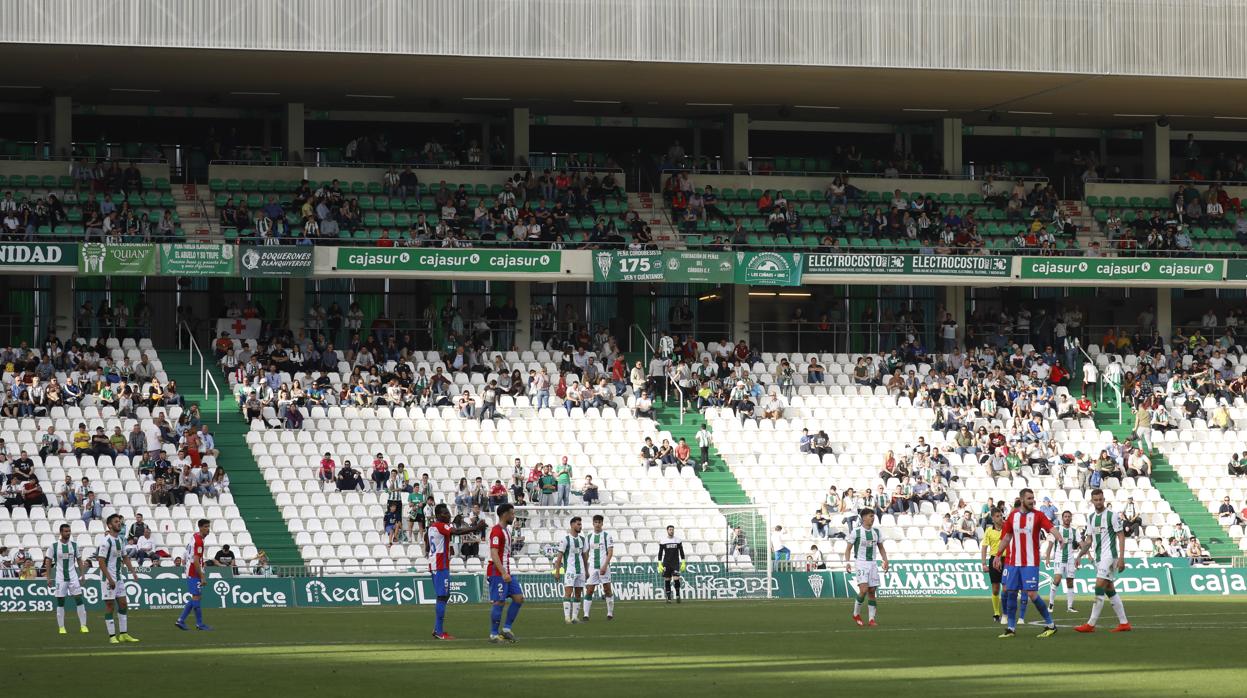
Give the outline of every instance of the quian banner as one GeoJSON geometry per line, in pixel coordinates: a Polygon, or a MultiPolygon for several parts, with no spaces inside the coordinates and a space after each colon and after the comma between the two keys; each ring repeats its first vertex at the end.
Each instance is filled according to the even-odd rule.
{"type": "Polygon", "coordinates": [[[156,246],[152,244],[123,244],[85,243],[81,246],[78,261],[78,272],[83,275],[134,276],[147,276],[156,274],[156,246]]]}

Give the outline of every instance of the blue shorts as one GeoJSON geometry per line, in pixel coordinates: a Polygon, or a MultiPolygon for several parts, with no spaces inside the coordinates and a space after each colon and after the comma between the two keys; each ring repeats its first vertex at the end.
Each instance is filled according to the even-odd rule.
{"type": "Polygon", "coordinates": [[[501,602],[512,596],[522,595],[522,587],[513,575],[509,583],[505,582],[501,576],[492,576],[488,578],[490,600],[493,602],[501,602]]]}
{"type": "Polygon", "coordinates": [[[444,597],[450,595],[450,583],[451,579],[449,570],[437,570],[432,572],[432,578],[434,594],[437,597],[444,597]]]}
{"type": "Polygon", "coordinates": [[[188,577],[186,579],[187,590],[190,595],[196,596],[200,595],[201,582],[200,578],[188,577]]]}
{"type": "Polygon", "coordinates": [[[1019,590],[1024,591],[1037,591],[1039,580],[1039,566],[1019,566],[1009,565],[1004,568],[1002,579],[1003,588],[1007,591],[1019,590]]]}

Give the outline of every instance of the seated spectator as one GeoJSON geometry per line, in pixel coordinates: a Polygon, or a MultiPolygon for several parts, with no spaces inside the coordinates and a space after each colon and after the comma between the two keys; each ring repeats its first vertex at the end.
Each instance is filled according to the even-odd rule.
{"type": "Polygon", "coordinates": [[[582,495],[586,505],[591,505],[596,504],[599,500],[599,490],[597,485],[595,484],[591,475],[586,475],[585,481],[582,490],[582,495]]]}
{"type": "Polygon", "coordinates": [[[682,467],[689,466],[696,467],[691,456],[691,448],[684,437],[680,439],[674,450],[675,462],[678,471],[682,471],[682,467]]]}
{"type": "Polygon", "coordinates": [[[1244,519],[1235,509],[1229,496],[1225,496],[1218,510],[1218,519],[1222,526],[1241,525],[1244,523],[1244,519]]]}
{"type": "Polygon", "coordinates": [[[495,480],[489,491],[486,510],[492,512],[500,505],[508,502],[508,489],[502,484],[501,480],[495,480]]]}
{"type": "Polygon", "coordinates": [[[641,391],[640,397],[637,398],[634,404],[634,415],[638,418],[642,418],[655,419],[655,413],[653,404],[647,391],[641,391]]]}
{"type": "Polygon", "coordinates": [[[336,476],[336,483],[338,491],[353,491],[355,490],[364,491],[366,488],[361,474],[353,468],[349,460],[344,460],[344,464],[336,476]]]}
{"type": "Polygon", "coordinates": [[[832,452],[829,438],[825,431],[820,430],[812,440],[811,451],[818,456],[821,464],[825,455],[832,452]]]}
{"type": "Polygon", "coordinates": [[[220,550],[213,556],[211,565],[229,568],[232,574],[237,575],[239,571],[235,565],[236,557],[228,544],[222,546],[220,550]]]}
{"type": "Polygon", "coordinates": [[[640,456],[641,462],[647,469],[659,464],[659,450],[653,443],[651,437],[646,437],[643,445],[640,450],[640,456]]]}

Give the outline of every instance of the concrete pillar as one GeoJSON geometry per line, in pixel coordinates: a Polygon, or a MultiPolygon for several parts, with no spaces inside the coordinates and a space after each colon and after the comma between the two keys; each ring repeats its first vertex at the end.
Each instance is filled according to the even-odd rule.
{"type": "Polygon", "coordinates": [[[491,124],[488,120],[481,124],[480,144],[482,156],[482,164],[486,165],[501,164],[492,162],[492,141],[491,124]]]}
{"type": "Polygon", "coordinates": [[[290,329],[295,333],[304,328],[306,312],[306,278],[289,278],[287,282],[287,286],[284,301],[286,306],[285,312],[290,329]]]}
{"type": "Polygon", "coordinates": [[[1153,121],[1143,128],[1143,177],[1149,179],[1168,180],[1173,172],[1170,155],[1170,126],[1157,126],[1153,121]]]}
{"type": "Polygon", "coordinates": [[[60,339],[67,339],[74,333],[74,320],[76,313],[76,307],[74,302],[73,283],[74,276],[70,275],[52,275],[51,312],[54,319],[50,328],[60,339]]]}
{"type": "Polygon", "coordinates": [[[532,283],[516,281],[514,285],[514,297],[517,320],[515,331],[515,344],[522,350],[527,350],[533,340],[531,332],[531,314],[532,306],[531,289],[532,283]]]}
{"type": "Polygon", "coordinates": [[[743,340],[750,344],[749,324],[750,320],[750,305],[749,286],[745,284],[736,284],[732,287],[732,334],[728,340],[732,342],[743,340]]]}
{"type": "Polygon", "coordinates": [[[292,102],[285,105],[283,123],[284,145],[285,151],[284,159],[288,161],[304,162],[305,138],[305,125],[304,104],[299,102],[292,102]]]}
{"type": "Polygon", "coordinates": [[[724,137],[724,170],[748,169],[749,151],[749,118],[747,113],[734,113],[730,115],[723,131],[724,137]]]}
{"type": "MultiPolygon", "coordinates": [[[[957,346],[965,346],[965,333],[967,318],[967,296],[965,287],[959,286],[944,286],[944,304],[945,312],[951,314],[957,325],[957,346]]],[[[941,317],[937,319],[937,339],[941,351],[943,350],[942,333],[942,324],[945,318],[941,317]]]]}
{"type": "Polygon", "coordinates": [[[1155,305],[1156,309],[1156,321],[1157,331],[1162,340],[1167,345],[1173,335],[1172,288],[1157,288],[1156,292],[1157,296],[1155,305]]]}
{"type": "Polygon", "coordinates": [[[513,165],[527,165],[530,147],[530,110],[526,107],[519,107],[511,109],[511,119],[512,133],[511,144],[513,165]]]}
{"type": "Polygon", "coordinates": [[[959,118],[945,118],[940,121],[941,143],[943,162],[943,168],[949,175],[958,175],[962,174],[964,167],[963,138],[963,121],[959,118]]]}
{"type": "Polygon", "coordinates": [[[72,151],[72,101],[70,97],[57,95],[52,99],[52,113],[51,117],[52,129],[51,139],[53,156],[68,156],[72,151]]]}

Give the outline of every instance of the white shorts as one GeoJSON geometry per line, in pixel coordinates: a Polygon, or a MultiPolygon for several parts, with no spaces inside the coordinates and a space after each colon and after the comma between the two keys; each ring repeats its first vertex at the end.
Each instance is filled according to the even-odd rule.
{"type": "Polygon", "coordinates": [[[597,586],[611,583],[611,575],[609,569],[603,575],[599,569],[593,569],[588,576],[587,584],[590,586],[597,586]]]}
{"type": "Polygon", "coordinates": [[[854,564],[854,571],[855,583],[858,585],[865,584],[871,588],[876,588],[880,586],[880,577],[877,563],[871,562],[858,562],[854,564]]]}
{"type": "Polygon", "coordinates": [[[73,596],[78,596],[82,594],[82,588],[79,579],[71,579],[73,580],[62,582],[56,582],[54,594],[56,598],[63,598],[73,596]]]}
{"type": "Polygon", "coordinates": [[[575,573],[568,572],[564,574],[563,587],[583,588],[585,585],[585,575],[582,573],[577,574],[575,573]]]}
{"type": "Polygon", "coordinates": [[[1105,579],[1111,581],[1115,580],[1117,573],[1116,565],[1117,563],[1117,558],[1105,558],[1095,563],[1096,579],[1105,579]]]}
{"type": "Polygon", "coordinates": [[[1052,576],[1060,576],[1064,579],[1074,579],[1076,576],[1076,566],[1072,560],[1064,563],[1052,563],[1052,576]]]}
{"type": "Polygon", "coordinates": [[[100,579],[100,597],[101,601],[119,599],[125,599],[127,595],[126,589],[124,581],[120,582],[115,588],[109,586],[106,580],[100,579]]]}

